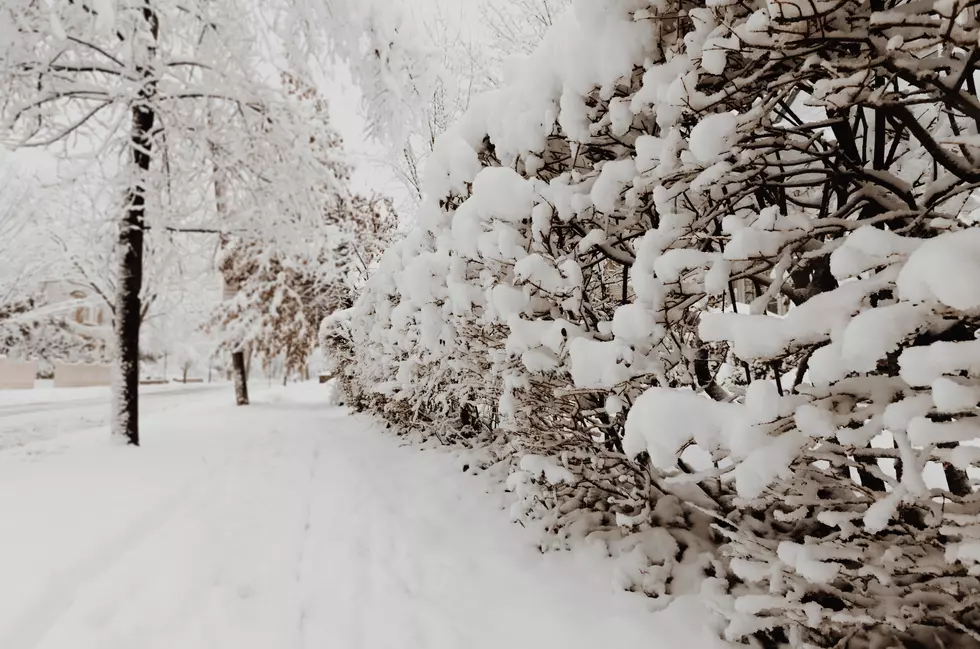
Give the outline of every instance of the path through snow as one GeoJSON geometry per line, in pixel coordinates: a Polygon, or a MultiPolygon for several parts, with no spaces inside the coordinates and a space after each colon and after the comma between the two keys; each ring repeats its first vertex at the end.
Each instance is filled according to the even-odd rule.
{"type": "Polygon", "coordinates": [[[650,647],[659,648],[708,647],[705,637],[663,616],[650,615],[642,598],[612,591],[606,566],[590,565],[565,554],[540,555],[522,528],[512,525],[484,492],[483,478],[464,475],[449,454],[401,446],[397,438],[310,398],[322,394],[313,386],[302,386],[273,401],[243,409],[226,406],[227,394],[216,397],[213,408],[180,415],[170,411],[146,422],[141,450],[108,445],[104,428],[0,452],[0,646],[4,649],[300,649],[454,649],[650,647]]]}

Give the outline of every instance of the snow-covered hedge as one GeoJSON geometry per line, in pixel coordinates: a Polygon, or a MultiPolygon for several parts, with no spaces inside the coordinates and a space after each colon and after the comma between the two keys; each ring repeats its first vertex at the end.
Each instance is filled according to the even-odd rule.
{"type": "Polygon", "coordinates": [[[485,96],[438,142],[427,171],[427,196],[414,231],[388,252],[355,307],[327,321],[324,336],[347,360],[346,386],[355,402],[436,432],[452,422],[466,435],[496,435],[528,460],[512,480],[512,488],[538,504],[564,490],[549,506],[557,525],[596,535],[619,526],[670,539],[644,548],[648,580],[634,586],[656,597],[698,592],[726,616],[728,639],[767,644],[842,646],[876,634],[955,646],[980,639],[980,508],[972,472],[979,463],[980,339],[980,229],[973,228],[974,191],[980,181],[980,107],[974,79],[979,50],[975,9],[963,2],[781,2],[581,0],[501,88],[485,96]]]}

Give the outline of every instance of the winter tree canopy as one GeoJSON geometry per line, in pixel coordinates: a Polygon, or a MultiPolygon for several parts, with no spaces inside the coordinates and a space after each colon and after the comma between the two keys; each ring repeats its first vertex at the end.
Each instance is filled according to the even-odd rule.
{"type": "Polygon", "coordinates": [[[96,155],[103,159],[107,190],[119,207],[115,315],[118,372],[117,431],[138,444],[138,379],[140,323],[143,312],[143,258],[147,232],[226,232],[240,230],[267,232],[270,245],[285,246],[304,239],[303,223],[316,223],[330,192],[340,190],[338,179],[316,145],[319,126],[277,78],[267,78],[262,62],[269,59],[249,18],[249,5],[231,0],[214,3],[137,2],[129,5],[102,1],[91,5],[65,0],[47,6],[25,1],[5,4],[0,13],[0,63],[5,141],[11,147],[57,147],[66,155],[96,155]],[[215,209],[214,191],[219,191],[222,210],[215,209]]]}

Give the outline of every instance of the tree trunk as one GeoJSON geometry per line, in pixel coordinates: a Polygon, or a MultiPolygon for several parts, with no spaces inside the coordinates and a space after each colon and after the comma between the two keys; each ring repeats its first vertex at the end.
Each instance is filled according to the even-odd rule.
{"type": "MultiPolygon", "coordinates": [[[[116,318],[115,322],[117,375],[114,393],[114,406],[113,433],[133,445],[139,445],[138,413],[140,310],[141,302],[144,199],[141,191],[130,191],[130,206],[119,228],[119,249],[120,261],[115,310],[116,318]]],[[[134,108],[134,126],[142,120],[134,108]]],[[[152,113],[149,119],[152,126],[152,113]]]]}
{"type": "Polygon", "coordinates": [[[287,385],[289,373],[289,368],[288,361],[290,350],[289,346],[287,345],[283,362],[283,387],[286,387],[287,385]]]}
{"type": "Polygon", "coordinates": [[[236,404],[240,406],[249,404],[246,370],[245,356],[243,351],[237,351],[232,354],[233,374],[236,400],[236,404]]]}
{"type": "MultiPolygon", "coordinates": [[[[116,382],[113,396],[114,402],[113,433],[132,445],[139,445],[139,343],[141,319],[141,296],[143,272],[143,251],[145,216],[145,178],[150,168],[152,147],[152,133],[155,122],[155,113],[149,102],[156,92],[152,69],[139,65],[137,70],[145,80],[137,101],[131,108],[132,130],[130,140],[134,176],[128,189],[127,207],[121,220],[118,235],[119,263],[115,309],[116,363],[116,382]]],[[[148,4],[144,6],[143,15],[154,41],[158,34],[158,18],[148,4]]],[[[153,47],[148,53],[152,56],[153,47]]]]}
{"type": "MultiPolygon", "coordinates": [[[[248,372],[244,350],[239,350],[232,353],[232,370],[235,393],[236,405],[241,406],[249,404],[247,384],[248,372]]],[[[213,157],[212,164],[214,175],[214,189],[217,213],[224,220],[227,216],[227,200],[224,182],[216,157],[217,150],[213,143],[209,142],[209,148],[213,157]]],[[[225,275],[225,299],[230,299],[235,293],[231,290],[237,291],[237,284],[229,277],[225,275]]],[[[226,238],[222,237],[220,246],[224,247],[227,243],[226,238]]]]}

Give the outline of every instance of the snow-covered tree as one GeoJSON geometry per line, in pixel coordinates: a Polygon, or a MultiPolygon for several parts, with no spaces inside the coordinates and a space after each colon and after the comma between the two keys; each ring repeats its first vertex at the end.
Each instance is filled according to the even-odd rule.
{"type": "Polygon", "coordinates": [[[37,291],[44,248],[32,234],[31,227],[32,213],[36,207],[36,201],[32,199],[32,188],[24,177],[15,171],[14,163],[5,156],[0,156],[0,229],[0,311],[25,302],[37,291]]]}
{"type": "Polygon", "coordinates": [[[649,566],[628,586],[658,597],[700,594],[726,619],[729,640],[773,646],[973,646],[979,636],[976,478],[980,376],[976,336],[980,295],[973,277],[980,251],[974,219],[980,116],[976,88],[978,26],[973,6],[957,2],[717,3],[597,0],[574,3],[507,84],[481,98],[434,146],[416,229],[389,251],[353,308],[326,321],[323,340],[349,354],[346,382],[353,402],[378,409],[404,425],[495,431],[522,460],[509,484],[569,539],[621,525],[638,533],[649,566]]]}
{"type": "Polygon", "coordinates": [[[76,322],[66,310],[64,305],[55,306],[44,304],[44,296],[39,294],[14,304],[9,304],[0,309],[0,355],[22,360],[38,359],[39,363],[39,373],[44,377],[49,377],[53,371],[55,361],[72,362],[103,363],[109,359],[109,341],[102,331],[76,322]]]}
{"type": "Polygon", "coordinates": [[[569,7],[569,0],[491,0],[476,7],[458,6],[454,3],[434,4],[432,9],[402,19],[421,22],[421,26],[412,32],[415,41],[428,44],[428,48],[415,47],[414,59],[429,72],[424,86],[417,85],[413,75],[400,84],[413,98],[412,110],[398,113],[412,115],[411,127],[402,139],[388,143],[395,145],[395,154],[385,161],[409,192],[411,212],[417,210],[423,198],[423,171],[437,138],[466,111],[474,97],[499,85],[510,67],[520,67],[520,59],[533,51],[553,22],[569,7]],[[436,59],[431,52],[439,52],[436,59]]]}
{"type": "Polygon", "coordinates": [[[326,269],[327,261],[318,254],[281,256],[271,254],[260,244],[241,243],[229,245],[224,253],[221,265],[222,274],[237,287],[236,294],[222,305],[214,320],[214,327],[220,329],[224,346],[232,352],[248,348],[267,362],[280,356],[284,358],[286,372],[298,371],[303,367],[315,344],[318,324],[325,314],[343,306],[344,292],[328,282],[337,277],[326,269]]]}
{"type": "Polygon", "coordinates": [[[126,3],[104,0],[92,3],[60,0],[50,3],[16,0],[0,7],[0,83],[4,141],[15,147],[54,147],[64,155],[97,155],[105,172],[104,195],[112,197],[118,223],[115,318],[118,371],[114,431],[138,444],[138,375],[144,244],[147,231],[226,232],[232,230],[259,230],[278,240],[301,240],[305,216],[316,214],[318,193],[331,176],[314,154],[306,121],[295,118],[294,103],[278,78],[266,78],[269,53],[261,49],[252,5],[245,0],[198,3],[152,0],[126,3]],[[215,217],[213,179],[220,177],[235,223],[215,217]],[[286,215],[289,227],[276,227],[278,215],[286,215]]]}
{"type": "Polygon", "coordinates": [[[484,60],[480,68],[484,77],[482,85],[498,86],[502,81],[509,58],[528,56],[538,47],[545,35],[571,4],[571,0],[489,0],[481,6],[481,27],[487,33],[482,46],[477,46],[473,58],[479,57],[484,60]]]}
{"type": "Polygon", "coordinates": [[[266,363],[282,357],[286,374],[302,371],[317,344],[317,335],[321,321],[335,311],[350,307],[353,293],[367,276],[382,247],[392,234],[395,218],[387,200],[343,197],[324,211],[322,228],[310,234],[310,242],[304,249],[275,250],[260,240],[232,239],[227,243],[220,262],[220,269],[226,281],[236,288],[233,297],[222,304],[213,317],[209,328],[220,333],[223,348],[231,352],[238,352],[247,348],[266,363]]]}
{"type": "Polygon", "coordinates": [[[64,315],[84,306],[76,299],[60,305],[51,305],[45,293],[44,282],[58,277],[64,268],[52,260],[57,254],[57,246],[42,232],[38,222],[38,214],[45,207],[37,180],[18,168],[20,161],[4,156],[3,171],[0,175],[0,355],[21,359],[38,358],[41,362],[41,372],[48,373],[53,360],[104,360],[105,340],[80,326],[64,315]]]}

